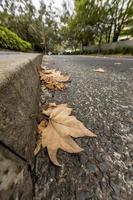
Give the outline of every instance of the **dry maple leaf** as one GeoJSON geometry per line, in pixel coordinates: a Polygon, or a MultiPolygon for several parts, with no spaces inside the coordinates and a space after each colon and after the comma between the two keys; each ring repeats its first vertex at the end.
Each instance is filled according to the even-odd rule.
{"type": "Polygon", "coordinates": [[[58,148],[59,149],[61,149],[67,152],[72,153],[77,153],[82,151],[83,149],[78,146],[76,142],[72,139],[72,137],[76,138],[77,137],[81,137],[86,136],[95,137],[96,135],[90,131],[78,120],[74,116],[70,116],[72,109],[68,107],[67,108],[67,104],[62,104],[58,105],[54,104],[50,104],[47,110],[42,113],[50,117],[49,118],[49,119],[47,127],[45,128],[42,127],[43,121],[39,126],[39,132],[41,135],[41,143],[39,140],[39,142],[36,149],[35,150],[35,154],[38,152],[41,146],[41,144],[43,148],[47,147],[48,153],[51,160],[55,165],[60,166],[59,161],[58,163],[56,156],[58,148]]]}
{"type": "MultiPolygon", "coordinates": [[[[48,123],[49,122],[45,120],[45,122],[43,119],[43,122],[42,120],[38,126],[38,133],[40,133],[41,134],[43,129],[47,127],[48,123]]],[[[35,156],[40,150],[42,145],[42,141],[40,138],[37,143],[37,145],[34,152],[35,156]]]]}
{"type": "Polygon", "coordinates": [[[92,71],[104,73],[105,71],[101,68],[97,68],[99,69],[95,69],[92,71]]]}
{"type": "Polygon", "coordinates": [[[52,81],[54,82],[46,83],[45,85],[48,89],[53,90],[58,90],[63,91],[65,89],[65,85],[62,83],[58,83],[60,82],[52,81]]]}
{"type": "Polygon", "coordinates": [[[68,75],[62,75],[60,71],[54,71],[51,73],[47,73],[48,72],[50,71],[48,70],[46,70],[47,75],[46,73],[47,78],[48,77],[53,77],[54,80],[60,82],[68,82],[70,78],[68,75]]]}
{"type": "Polygon", "coordinates": [[[45,120],[41,121],[39,125],[38,126],[38,133],[42,134],[41,133],[41,131],[45,128],[47,127],[48,123],[46,120],[44,121],[45,120]]]}
{"type": "Polygon", "coordinates": [[[68,75],[62,75],[60,71],[56,71],[55,69],[50,69],[52,70],[47,69],[44,67],[42,71],[40,73],[40,77],[41,81],[43,81],[45,83],[46,87],[52,90],[54,89],[55,90],[61,90],[61,91],[65,89],[65,87],[64,82],[68,82],[70,78],[68,75]]]}
{"type": "Polygon", "coordinates": [[[45,74],[42,72],[40,72],[40,80],[44,82],[46,87],[49,89],[54,90],[52,89],[57,90],[57,89],[63,91],[65,89],[65,85],[62,83],[57,81],[51,76],[47,76],[47,74],[45,74]]]}

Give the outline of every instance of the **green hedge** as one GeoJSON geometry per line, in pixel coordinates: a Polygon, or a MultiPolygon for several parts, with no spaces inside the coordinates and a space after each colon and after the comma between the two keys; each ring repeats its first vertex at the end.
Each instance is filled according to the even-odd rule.
{"type": "Polygon", "coordinates": [[[0,26],[0,48],[8,49],[13,50],[21,51],[25,52],[31,50],[32,48],[31,44],[30,43],[23,40],[16,34],[13,32],[2,26],[0,26]]]}
{"type": "Polygon", "coordinates": [[[84,51],[86,50],[82,51],[77,51],[70,53],[73,55],[83,55],[98,54],[108,55],[113,54],[128,54],[133,55],[133,48],[131,47],[125,47],[123,48],[119,48],[106,50],[98,52],[98,50],[92,51],[90,50],[86,51],[88,50],[84,51]]]}
{"type": "Polygon", "coordinates": [[[133,55],[133,48],[131,47],[126,47],[122,48],[123,49],[119,48],[113,49],[102,51],[102,54],[129,54],[133,55]]]}

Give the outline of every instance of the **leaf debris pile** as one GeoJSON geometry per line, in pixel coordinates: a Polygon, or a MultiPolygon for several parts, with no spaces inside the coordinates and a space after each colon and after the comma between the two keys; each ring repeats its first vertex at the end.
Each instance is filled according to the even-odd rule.
{"type": "Polygon", "coordinates": [[[49,105],[47,109],[48,110],[43,110],[43,114],[48,117],[48,120],[42,120],[38,126],[38,132],[40,133],[41,137],[39,141],[35,150],[35,155],[38,153],[42,146],[43,148],[47,147],[47,149],[49,156],[51,160],[55,165],[60,166],[60,165],[56,157],[56,156],[58,149],[61,149],[67,152],[72,153],[77,153],[82,151],[83,149],[79,147],[75,141],[71,138],[83,137],[84,136],[95,137],[96,135],[89,130],[78,120],[77,120],[75,116],[70,116],[72,111],[72,108],[70,108],[65,104],[56,105],[55,103],[49,105]]]}
{"type": "Polygon", "coordinates": [[[42,67],[42,71],[40,71],[40,79],[45,86],[49,89],[54,90],[58,90],[63,91],[65,88],[65,83],[69,81],[70,81],[70,76],[61,74],[61,72],[59,71],[54,70],[56,69],[47,69],[46,67],[42,67]]]}

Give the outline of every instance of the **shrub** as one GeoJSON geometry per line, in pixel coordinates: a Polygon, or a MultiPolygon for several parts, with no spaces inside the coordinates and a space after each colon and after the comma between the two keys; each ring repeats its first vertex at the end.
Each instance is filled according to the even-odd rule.
{"type": "Polygon", "coordinates": [[[30,43],[23,40],[15,33],[2,26],[0,26],[0,48],[3,48],[13,50],[21,51],[25,52],[31,50],[32,48],[31,44],[30,43]]]}
{"type": "Polygon", "coordinates": [[[118,48],[112,49],[104,50],[103,49],[101,53],[105,55],[112,54],[132,54],[133,56],[133,48],[131,47],[126,47],[122,48],[118,48]]]}
{"type": "Polygon", "coordinates": [[[122,51],[123,54],[129,54],[133,55],[133,48],[131,47],[124,47],[122,51]]]}

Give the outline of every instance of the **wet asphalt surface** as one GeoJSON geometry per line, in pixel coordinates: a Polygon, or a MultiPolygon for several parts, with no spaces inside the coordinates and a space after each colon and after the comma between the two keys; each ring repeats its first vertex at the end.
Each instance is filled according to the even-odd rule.
{"type": "Polygon", "coordinates": [[[109,200],[129,200],[133,199],[133,57],[106,57],[84,56],[49,56],[44,57],[42,65],[58,69],[65,73],[68,73],[71,77],[71,83],[68,84],[66,90],[62,92],[53,92],[49,91],[43,87],[41,93],[41,101],[44,105],[49,102],[66,103],[73,108],[73,114],[86,125],[87,128],[94,132],[97,136],[97,138],[89,138],[87,137],[76,139],[77,143],[86,150],[78,154],[69,154],[60,150],[58,153],[58,159],[62,164],[62,168],[55,167],[49,160],[46,150],[42,150],[37,156],[36,171],[35,199],[38,200],[109,200]],[[96,69],[100,67],[104,69],[105,73],[94,72],[93,69],[96,69]]]}

